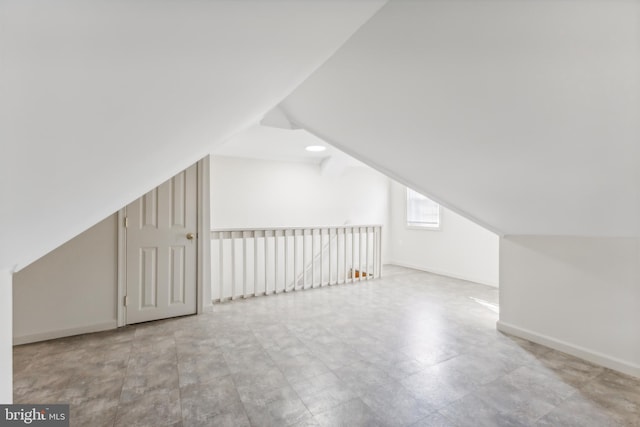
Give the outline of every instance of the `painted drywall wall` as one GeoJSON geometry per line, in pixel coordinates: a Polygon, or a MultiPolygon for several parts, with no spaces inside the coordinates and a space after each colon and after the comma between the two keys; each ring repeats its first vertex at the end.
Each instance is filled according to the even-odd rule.
{"type": "Polygon", "coordinates": [[[327,226],[349,224],[388,224],[388,190],[389,180],[383,175],[367,167],[347,167],[341,175],[322,174],[320,165],[295,162],[285,162],[225,157],[213,155],[211,159],[211,228],[295,227],[300,226],[327,226]]]}
{"type": "Polygon", "coordinates": [[[114,214],[30,265],[14,275],[13,286],[13,326],[14,342],[18,344],[52,338],[109,329],[116,327],[117,266],[117,215],[114,214]]]}
{"type": "Polygon", "coordinates": [[[640,377],[640,238],[602,238],[523,236],[508,236],[500,240],[500,312],[499,329],[520,336],[640,377]]]}
{"type": "MultiPolygon", "coordinates": [[[[379,224],[383,226],[382,241],[382,263],[387,262],[387,246],[389,227],[388,212],[389,178],[367,167],[346,167],[339,173],[323,173],[322,165],[306,163],[218,156],[211,156],[211,228],[253,228],[322,226],[379,224]]],[[[232,294],[230,255],[231,247],[227,241],[225,262],[224,296],[232,294]]],[[[249,279],[249,293],[253,288],[253,242],[249,241],[247,272],[249,279]]],[[[220,294],[219,269],[212,280],[212,295],[215,300],[220,294]]],[[[215,243],[212,248],[212,266],[217,270],[219,263],[219,248],[215,243]]],[[[270,269],[267,289],[274,289],[273,275],[270,269]]],[[[257,289],[264,288],[263,275],[259,274],[257,289]]],[[[241,247],[236,245],[236,260],[242,260],[241,247]]],[[[239,284],[235,289],[236,297],[244,291],[239,284]]],[[[239,283],[244,272],[236,268],[239,283]]],[[[259,244],[258,259],[263,259],[262,248],[259,244]]],[[[299,246],[298,260],[302,260],[302,245],[299,246]]],[[[293,279],[294,273],[290,270],[288,277],[293,279]]],[[[280,278],[285,277],[281,265],[280,278]]],[[[269,259],[273,260],[273,247],[269,259]]],[[[356,250],[356,260],[360,251],[356,250]]],[[[328,257],[328,245],[325,250],[328,257]]],[[[281,242],[280,251],[284,248],[281,242]]],[[[332,241],[334,249],[336,242],[332,241]]]]}
{"type": "Polygon", "coordinates": [[[390,1],[281,105],[292,121],[340,149],[457,212],[503,234],[614,236],[640,237],[640,73],[640,2],[624,0],[597,1],[460,0],[452,1],[390,1]]]}
{"type": "Polygon", "coordinates": [[[389,247],[391,263],[494,286],[498,286],[499,278],[499,236],[483,228],[461,216],[445,208],[441,208],[441,226],[439,230],[408,228],[406,224],[406,187],[396,182],[392,182],[390,194],[390,220],[389,247]]]}
{"type": "Polygon", "coordinates": [[[107,0],[39,2],[30,0],[9,0],[0,2],[1,54],[0,138],[3,152],[0,158],[0,268],[23,267],[62,244],[206,155],[213,146],[257,120],[302,82],[384,4],[384,0],[352,1],[182,1],[164,0],[133,2],[107,0]]]}
{"type": "Polygon", "coordinates": [[[5,404],[12,403],[13,395],[13,384],[12,380],[13,376],[12,337],[12,272],[8,270],[0,271],[0,403],[5,404]]]}

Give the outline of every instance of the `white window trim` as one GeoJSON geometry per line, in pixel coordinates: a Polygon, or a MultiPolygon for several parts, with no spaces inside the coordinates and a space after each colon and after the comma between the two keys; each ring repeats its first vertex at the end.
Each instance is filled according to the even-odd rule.
{"type": "Polygon", "coordinates": [[[439,223],[437,226],[428,224],[422,225],[410,224],[407,219],[408,215],[408,194],[409,188],[405,186],[404,199],[404,215],[403,222],[404,220],[405,229],[413,230],[432,231],[442,231],[443,222],[442,207],[438,202],[438,211],[439,223]]]}

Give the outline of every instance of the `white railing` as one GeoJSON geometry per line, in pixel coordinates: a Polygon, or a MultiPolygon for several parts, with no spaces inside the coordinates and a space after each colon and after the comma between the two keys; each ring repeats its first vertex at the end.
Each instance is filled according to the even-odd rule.
{"type": "Polygon", "coordinates": [[[243,229],[211,229],[212,275],[212,298],[214,302],[301,290],[373,279],[381,276],[381,225],[346,225],[344,226],[243,229]]]}

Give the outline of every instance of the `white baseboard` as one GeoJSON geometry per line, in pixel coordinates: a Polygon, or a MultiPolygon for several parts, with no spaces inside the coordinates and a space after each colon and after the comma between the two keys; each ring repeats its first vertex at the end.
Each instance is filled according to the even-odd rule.
{"type": "Polygon", "coordinates": [[[99,332],[107,330],[116,329],[117,325],[116,319],[112,321],[80,327],[65,329],[27,335],[13,337],[13,345],[18,345],[66,337],[88,333],[99,332]]]}
{"type": "Polygon", "coordinates": [[[463,280],[481,284],[497,288],[498,284],[475,278],[471,277],[467,277],[455,274],[448,272],[424,267],[396,261],[389,261],[386,263],[402,267],[404,267],[436,274],[449,277],[463,280]]]}
{"type": "Polygon", "coordinates": [[[635,377],[640,377],[640,365],[626,361],[575,345],[569,343],[552,337],[506,323],[502,321],[497,321],[497,329],[502,332],[522,338],[585,360],[635,377]]]}

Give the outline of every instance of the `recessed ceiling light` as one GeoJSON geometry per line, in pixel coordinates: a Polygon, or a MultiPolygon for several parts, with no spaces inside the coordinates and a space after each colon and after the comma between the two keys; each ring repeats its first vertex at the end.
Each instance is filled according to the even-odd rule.
{"type": "Polygon", "coordinates": [[[306,147],[306,150],[312,152],[321,152],[326,150],[326,146],[312,145],[306,147]]]}

